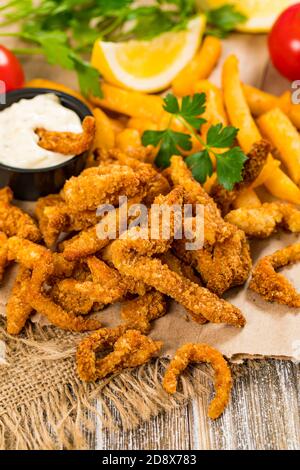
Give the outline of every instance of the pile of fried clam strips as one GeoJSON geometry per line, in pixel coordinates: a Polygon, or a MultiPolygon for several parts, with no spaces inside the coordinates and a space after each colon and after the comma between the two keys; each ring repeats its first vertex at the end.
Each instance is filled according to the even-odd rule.
{"type": "MultiPolygon", "coordinates": [[[[0,189],[0,279],[4,280],[6,268],[15,262],[19,269],[6,307],[7,333],[18,336],[34,312],[44,315],[50,323],[61,329],[79,332],[93,332],[82,340],[77,349],[77,371],[83,381],[94,381],[116,372],[143,364],[159,353],[162,343],[147,336],[153,321],[168,314],[168,300],[172,299],[185,308],[190,319],[200,325],[210,322],[242,328],[247,321],[239,309],[221,297],[231,287],[244,285],[251,273],[252,264],[247,236],[268,237],[280,225],[293,232],[300,232],[300,213],[293,205],[280,203],[265,203],[258,208],[231,210],[231,205],[236,196],[256,179],[264,165],[270,150],[269,143],[260,140],[253,147],[243,168],[243,181],[229,191],[215,182],[209,195],[195,179],[181,156],[173,156],[167,169],[160,172],[152,163],[156,153],[154,147],[137,147],[127,152],[114,148],[109,150],[97,149],[91,154],[87,167],[79,176],[70,178],[59,194],[50,195],[37,200],[34,219],[13,204],[13,194],[9,188],[0,189]],[[149,208],[154,203],[165,207],[201,204],[204,208],[204,247],[193,251],[186,251],[186,240],[174,239],[175,220],[173,216],[169,238],[151,239],[151,217],[144,237],[137,238],[135,230],[117,234],[116,240],[112,240],[108,231],[106,237],[99,238],[97,232],[97,208],[102,204],[111,204],[117,209],[102,216],[100,223],[110,227],[110,218],[120,215],[119,196],[127,196],[129,209],[134,204],[142,203],[149,208]],[[93,314],[116,302],[121,302],[120,324],[113,328],[104,328],[93,314]],[[108,349],[113,351],[100,359],[96,353],[108,349]]],[[[229,367],[219,352],[205,344],[185,344],[178,350],[165,375],[163,385],[167,393],[175,393],[177,377],[189,362],[205,361],[211,363],[216,373],[216,396],[210,406],[209,417],[216,418],[221,414],[229,398],[231,379],[229,367]]],[[[254,271],[250,287],[266,299],[293,306],[300,306],[300,297],[286,278],[274,271],[300,257],[300,245],[294,245],[260,261],[254,271]]],[[[77,142],[69,136],[62,136],[65,152],[69,146],[77,152],[91,144],[91,139],[83,134],[77,142]]],[[[52,134],[43,133],[44,144],[54,150],[57,143],[52,134]]],[[[87,133],[94,133],[94,126],[90,123],[87,133]]]]}

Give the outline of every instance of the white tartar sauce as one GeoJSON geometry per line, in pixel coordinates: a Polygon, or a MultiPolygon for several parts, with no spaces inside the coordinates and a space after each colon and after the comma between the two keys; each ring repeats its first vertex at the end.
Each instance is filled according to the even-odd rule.
{"type": "Polygon", "coordinates": [[[75,155],[65,155],[46,150],[42,148],[38,145],[39,138],[35,131],[38,127],[51,131],[81,133],[82,129],[81,121],[78,115],[73,111],[61,105],[59,98],[54,94],[42,94],[30,99],[22,99],[4,110],[0,112],[0,163],[16,168],[23,169],[38,169],[50,167],[63,163],[71,159],[75,155]]]}

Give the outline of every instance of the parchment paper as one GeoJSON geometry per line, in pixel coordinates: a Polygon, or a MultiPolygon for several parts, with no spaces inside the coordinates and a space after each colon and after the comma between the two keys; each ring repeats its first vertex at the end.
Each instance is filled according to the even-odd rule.
{"type": "MultiPolygon", "coordinates": [[[[188,320],[185,310],[174,302],[170,303],[169,314],[155,322],[151,336],[164,342],[163,356],[171,356],[178,347],[187,342],[205,342],[217,348],[230,359],[237,360],[247,357],[269,356],[290,358],[294,360],[300,360],[300,309],[294,309],[265,302],[257,295],[244,287],[231,290],[225,297],[242,310],[247,320],[246,326],[242,329],[237,329],[229,326],[209,324],[202,326],[188,320]]],[[[232,36],[224,42],[223,57],[218,68],[213,72],[212,79],[216,84],[220,84],[220,73],[223,60],[230,53],[234,53],[240,58],[242,80],[278,94],[289,88],[290,84],[285,80],[281,78],[269,63],[265,36],[237,35],[232,36]]],[[[67,72],[62,72],[60,68],[51,67],[36,59],[24,59],[27,79],[41,77],[63,82],[76,88],[74,76],[67,72]]],[[[278,249],[288,244],[298,242],[299,236],[279,232],[269,240],[257,242],[251,241],[251,249],[254,262],[261,257],[278,249]]],[[[99,314],[104,326],[112,326],[119,323],[119,306],[115,305],[108,308],[99,314]]],[[[5,316],[5,306],[9,293],[14,275],[14,268],[7,275],[4,285],[0,290],[0,314],[5,316]]],[[[296,265],[282,271],[300,291],[300,265],[296,265]]],[[[32,320],[47,323],[40,315],[35,315],[32,320]]]]}

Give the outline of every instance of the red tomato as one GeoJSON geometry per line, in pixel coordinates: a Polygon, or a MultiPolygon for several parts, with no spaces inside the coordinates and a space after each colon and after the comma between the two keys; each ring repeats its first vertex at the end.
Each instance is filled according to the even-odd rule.
{"type": "Polygon", "coordinates": [[[15,90],[13,89],[21,88],[24,84],[24,73],[22,67],[20,63],[14,54],[2,45],[0,45],[0,80],[4,81],[6,86],[6,91],[15,90]]]}
{"type": "Polygon", "coordinates": [[[271,58],[274,65],[282,75],[291,80],[300,80],[300,3],[297,4],[290,7],[281,14],[270,32],[268,41],[271,58]]]}

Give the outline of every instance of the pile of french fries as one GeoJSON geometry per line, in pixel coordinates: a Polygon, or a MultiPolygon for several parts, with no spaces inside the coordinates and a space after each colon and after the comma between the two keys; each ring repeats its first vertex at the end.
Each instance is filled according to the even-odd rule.
{"type": "MultiPolygon", "coordinates": [[[[260,175],[250,188],[241,193],[235,203],[235,208],[244,207],[258,207],[261,203],[257,193],[257,188],[264,186],[274,197],[300,205],[300,134],[300,105],[292,104],[291,93],[288,91],[279,97],[269,94],[251,86],[241,83],[238,60],[234,55],[228,57],[223,65],[222,78],[222,90],[208,80],[221,55],[222,47],[219,38],[207,36],[199,51],[189,64],[181,71],[172,84],[172,92],[179,97],[204,92],[207,98],[205,117],[208,123],[201,127],[201,137],[205,140],[208,127],[213,124],[231,125],[239,129],[237,140],[244,152],[248,153],[253,145],[263,137],[271,143],[274,149],[260,175]]],[[[161,130],[168,127],[169,116],[163,109],[163,98],[158,95],[148,95],[138,92],[122,89],[107,83],[102,83],[103,98],[90,97],[88,101],[77,92],[61,84],[41,79],[34,79],[26,84],[31,87],[45,87],[66,92],[85,102],[93,111],[96,121],[97,129],[94,148],[107,149],[117,147],[126,152],[141,146],[141,136],[145,130],[161,130]]],[[[205,187],[208,192],[216,179],[215,173],[205,182],[205,187]]],[[[182,124],[173,120],[172,128],[181,132],[186,132],[182,124]]],[[[186,155],[201,150],[199,141],[195,139],[192,149],[186,155]]]]}

